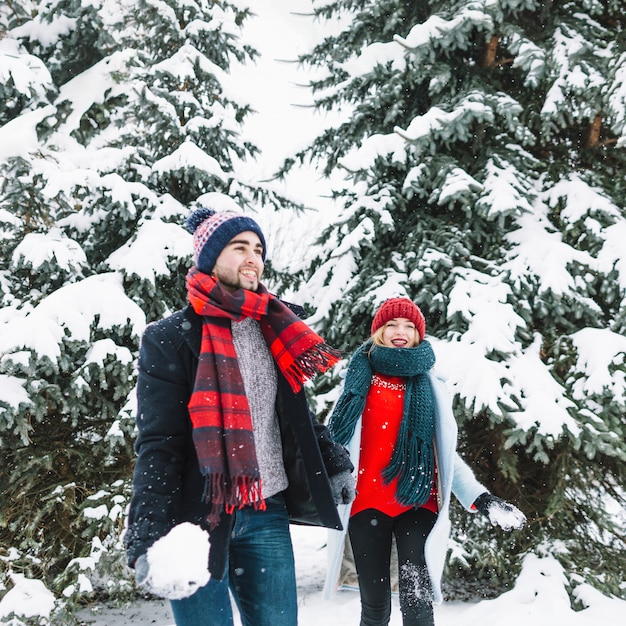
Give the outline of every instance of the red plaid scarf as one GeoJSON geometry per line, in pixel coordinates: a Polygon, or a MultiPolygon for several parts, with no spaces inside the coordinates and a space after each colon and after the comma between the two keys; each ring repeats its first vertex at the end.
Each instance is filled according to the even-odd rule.
{"type": "Polygon", "coordinates": [[[287,307],[260,284],[257,292],[241,289],[231,293],[223,289],[215,279],[193,267],[187,275],[188,300],[195,312],[203,317],[201,346],[194,388],[188,406],[193,428],[192,434],[201,472],[206,481],[205,498],[213,504],[209,519],[212,528],[218,523],[222,508],[229,513],[248,504],[264,510],[265,504],[261,494],[261,480],[254,443],[250,411],[232,339],[231,322],[250,317],[259,321],[264,338],[277,365],[295,392],[299,391],[306,380],[332,367],[339,359],[340,353],[329,346],[287,307]]]}

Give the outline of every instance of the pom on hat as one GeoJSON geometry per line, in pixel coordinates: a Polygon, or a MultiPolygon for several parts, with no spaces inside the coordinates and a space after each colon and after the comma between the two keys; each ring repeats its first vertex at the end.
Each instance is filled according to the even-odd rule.
{"type": "Polygon", "coordinates": [[[218,213],[211,209],[202,207],[194,211],[186,220],[186,227],[193,235],[194,260],[197,267],[201,272],[210,274],[220,253],[233,238],[243,232],[250,231],[255,233],[259,238],[263,247],[262,257],[264,262],[266,255],[266,244],[264,236],[258,224],[251,218],[240,214],[228,211],[218,213]]]}
{"type": "Polygon", "coordinates": [[[420,309],[410,299],[397,297],[386,300],[378,309],[374,316],[371,327],[371,333],[373,334],[381,327],[389,321],[395,318],[405,318],[411,320],[415,325],[421,341],[425,338],[425,319],[420,309]]]}

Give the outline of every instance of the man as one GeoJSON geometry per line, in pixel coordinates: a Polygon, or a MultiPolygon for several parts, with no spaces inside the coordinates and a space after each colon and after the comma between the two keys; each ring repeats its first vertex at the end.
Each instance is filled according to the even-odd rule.
{"type": "Polygon", "coordinates": [[[212,579],[188,597],[170,600],[177,626],[232,626],[233,620],[228,589],[236,600],[244,626],[297,626],[296,584],[289,521],[341,529],[335,504],[354,498],[353,468],[345,449],[332,441],[326,428],[316,422],[309,410],[302,386],[305,380],[333,366],[339,355],[282,302],[270,294],[261,283],[266,253],[265,237],[253,219],[233,212],[219,213],[203,208],[192,213],[186,225],[194,235],[194,264],[187,276],[188,307],[146,327],[139,356],[136,462],[126,544],[129,564],[135,567],[136,583],[154,593],[147,550],[179,523],[190,522],[210,532],[209,571],[212,579]]]}

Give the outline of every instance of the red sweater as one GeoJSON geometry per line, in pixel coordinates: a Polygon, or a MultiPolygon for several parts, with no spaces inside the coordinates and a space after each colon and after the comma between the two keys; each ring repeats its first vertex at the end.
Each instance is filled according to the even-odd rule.
{"type": "MultiPolygon", "coordinates": [[[[414,507],[400,504],[396,498],[397,477],[389,485],[383,482],[382,471],[389,465],[396,442],[403,413],[404,395],[406,386],[403,378],[374,374],[367,397],[362,419],[359,465],[356,488],[357,494],[352,506],[351,516],[370,507],[392,517],[400,515],[414,507]]],[[[422,506],[437,513],[436,466],[435,474],[429,500],[422,506]]]]}

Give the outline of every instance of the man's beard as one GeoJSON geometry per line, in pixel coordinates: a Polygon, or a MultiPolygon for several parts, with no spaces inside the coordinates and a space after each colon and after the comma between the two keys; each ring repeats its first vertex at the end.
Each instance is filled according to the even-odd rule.
{"type": "Polygon", "coordinates": [[[239,289],[247,289],[251,291],[256,292],[260,283],[261,282],[257,280],[256,286],[253,288],[248,288],[241,284],[241,280],[237,274],[237,278],[233,278],[229,276],[221,275],[223,276],[217,276],[215,277],[221,285],[229,291],[235,291],[239,289]]]}

